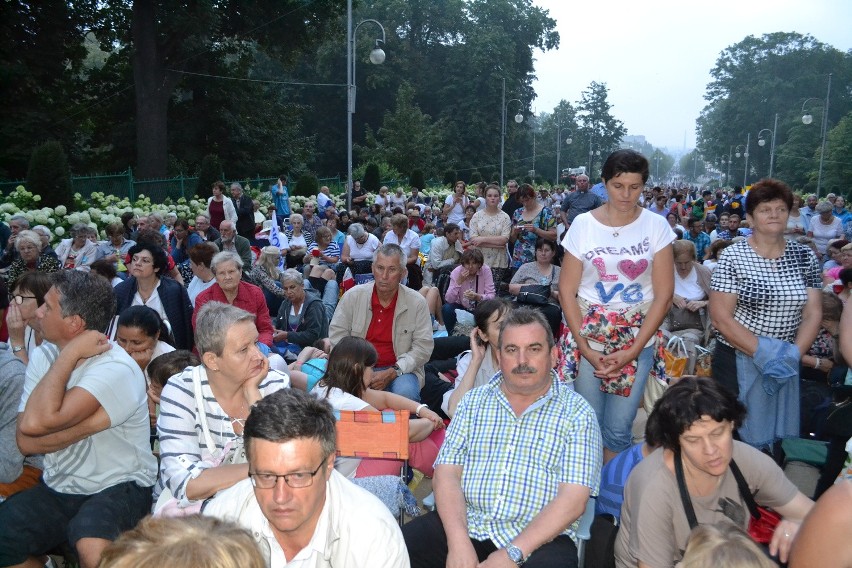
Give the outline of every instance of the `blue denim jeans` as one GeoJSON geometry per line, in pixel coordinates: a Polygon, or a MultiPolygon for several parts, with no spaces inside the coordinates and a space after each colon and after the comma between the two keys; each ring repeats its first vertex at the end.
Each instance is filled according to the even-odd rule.
{"type": "MultiPolygon", "coordinates": [[[[396,378],[386,386],[385,391],[400,395],[410,399],[416,402],[420,402],[420,388],[419,381],[416,375],[412,373],[406,373],[396,378]]],[[[390,368],[388,367],[374,367],[375,372],[390,368]]]]}
{"type": "Polygon", "coordinates": [[[653,361],[654,347],[647,347],[640,353],[635,380],[629,397],[605,393],[600,390],[601,380],[594,375],[594,368],[586,359],[581,357],[577,378],[574,384],[575,389],[593,408],[597,416],[605,448],[617,453],[628,449],[632,444],[632,425],[643,396],[645,386],[653,361]]]}
{"type": "Polygon", "coordinates": [[[457,321],[456,309],[467,311],[470,311],[460,304],[456,303],[445,303],[442,307],[442,315],[448,336],[452,334],[456,325],[457,321]]]}

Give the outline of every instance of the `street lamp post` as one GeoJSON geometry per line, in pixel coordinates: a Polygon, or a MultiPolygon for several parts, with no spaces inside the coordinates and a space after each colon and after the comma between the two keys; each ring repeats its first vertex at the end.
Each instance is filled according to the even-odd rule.
{"type": "Polygon", "coordinates": [[[347,209],[351,210],[352,206],[353,172],[353,117],[356,105],[356,96],[354,46],[357,29],[362,25],[369,22],[377,25],[381,29],[382,39],[375,39],[375,46],[370,55],[370,62],[377,65],[382,64],[385,59],[385,53],[380,47],[384,45],[386,37],[384,27],[375,19],[366,19],[358,23],[353,30],[352,7],[352,0],[347,0],[347,126],[347,209]]]}
{"type": "Polygon", "coordinates": [[[693,183],[695,183],[697,176],[697,158],[698,156],[697,151],[693,150],[693,183]]]}
{"type": "MultiPolygon", "coordinates": [[[[506,102],[506,84],[505,77],[502,81],[502,119],[501,140],[500,163],[500,186],[503,187],[504,181],[504,154],[505,146],[506,124],[508,104],[515,102],[522,103],[521,99],[511,99],[506,102]]],[[[524,118],[520,112],[513,117],[516,123],[520,124],[524,118]]]]}
{"type": "MultiPolygon", "coordinates": [[[[825,149],[827,130],[827,122],[830,98],[832,73],[828,74],[828,83],[826,95],[824,102],[822,126],[821,127],[821,135],[820,158],[817,189],[817,197],[821,196],[820,195],[822,174],[823,170],[825,149]]],[[[809,113],[802,115],[802,122],[806,125],[812,124],[813,116],[809,113]]],[[[805,100],[802,106],[802,112],[804,113],[806,104],[811,100],[820,100],[816,98],[810,98],[805,100]]]]}
{"type": "Polygon", "coordinates": [[[745,157],[745,164],[744,179],[743,188],[746,184],[745,181],[747,169],[748,157],[748,145],[745,146],[741,145],[737,145],[735,151],[735,157],[739,158],[743,156],[745,157]]]}
{"type": "Polygon", "coordinates": [[[570,145],[573,141],[572,137],[573,131],[570,129],[562,127],[557,123],[557,142],[556,165],[556,180],[555,185],[559,184],[561,178],[560,161],[560,153],[561,149],[562,133],[564,130],[568,130],[569,134],[565,141],[566,144],[570,145]]]}
{"type": "Polygon", "coordinates": [[[720,190],[723,186],[723,174],[722,170],[724,166],[725,162],[725,156],[717,156],[713,162],[714,165],[718,165],[719,185],[720,190]]]}
{"type": "Polygon", "coordinates": [[[775,115],[774,126],[771,132],[767,127],[758,132],[758,145],[761,147],[765,146],[766,141],[762,136],[763,132],[771,133],[772,137],[770,147],[770,161],[768,177],[772,177],[774,165],[775,146],[778,118],[777,112],[775,115]]]}
{"type": "Polygon", "coordinates": [[[659,173],[659,163],[661,159],[660,155],[656,152],[654,156],[655,166],[655,180],[658,185],[660,180],[659,173]]]}
{"type": "Polygon", "coordinates": [[[587,174],[591,179],[591,175],[593,163],[593,158],[596,156],[600,156],[600,144],[592,142],[593,138],[594,137],[590,136],[589,141],[589,164],[587,174]],[[595,146],[597,146],[597,150],[595,150],[595,146]]]}

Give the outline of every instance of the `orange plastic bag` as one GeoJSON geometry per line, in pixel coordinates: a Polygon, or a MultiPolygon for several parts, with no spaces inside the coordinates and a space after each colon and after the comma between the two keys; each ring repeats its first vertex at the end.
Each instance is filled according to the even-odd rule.
{"type": "Polygon", "coordinates": [[[664,351],[665,369],[667,377],[672,378],[680,378],[684,374],[688,360],[688,354],[683,339],[677,336],[672,336],[668,342],[664,351]]]}

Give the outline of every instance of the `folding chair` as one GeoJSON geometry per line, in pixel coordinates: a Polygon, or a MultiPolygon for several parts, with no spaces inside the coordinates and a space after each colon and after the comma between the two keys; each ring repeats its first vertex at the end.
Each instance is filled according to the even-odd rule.
{"type": "MultiPolygon", "coordinates": [[[[340,457],[346,457],[403,460],[400,472],[400,479],[404,485],[409,455],[409,418],[410,414],[409,410],[393,411],[336,411],[337,448],[336,455],[340,457]]],[[[404,508],[400,505],[398,519],[401,527],[404,521],[404,508]]]]}
{"type": "Polygon", "coordinates": [[[590,497],[587,502],[584,512],[580,517],[578,526],[576,530],[578,558],[578,568],[584,568],[585,560],[586,544],[591,537],[591,528],[595,514],[596,498],[590,497]]]}

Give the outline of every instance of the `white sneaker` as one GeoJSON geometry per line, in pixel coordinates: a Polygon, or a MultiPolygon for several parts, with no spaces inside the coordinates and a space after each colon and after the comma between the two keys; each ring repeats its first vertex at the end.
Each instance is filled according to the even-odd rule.
{"type": "Polygon", "coordinates": [[[438,331],[439,327],[437,320],[433,319],[432,322],[432,326],[433,332],[434,332],[438,331]]]}
{"type": "Polygon", "coordinates": [[[445,325],[437,325],[436,330],[437,331],[446,331],[446,329],[445,325]]]}

